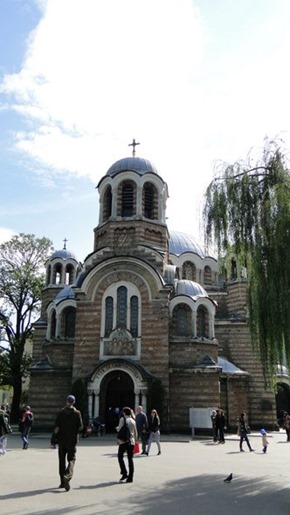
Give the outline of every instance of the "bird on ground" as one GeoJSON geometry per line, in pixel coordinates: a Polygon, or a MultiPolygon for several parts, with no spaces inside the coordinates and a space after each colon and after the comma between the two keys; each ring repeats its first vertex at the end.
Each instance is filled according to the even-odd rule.
{"type": "Polygon", "coordinates": [[[233,478],[233,474],[231,473],[225,480],[224,478],[224,482],[229,483],[231,482],[233,478]]]}

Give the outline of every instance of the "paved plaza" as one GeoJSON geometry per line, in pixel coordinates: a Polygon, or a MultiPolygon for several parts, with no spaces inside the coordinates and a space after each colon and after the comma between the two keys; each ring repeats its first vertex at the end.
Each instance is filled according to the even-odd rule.
{"type": "Polygon", "coordinates": [[[238,438],[234,435],[227,437],[225,445],[214,444],[210,439],[196,439],[175,435],[162,435],[162,455],[157,457],[156,444],[152,444],[150,457],[139,455],[134,458],[135,474],[133,484],[119,483],[119,469],[116,456],[117,446],[113,435],[80,439],[74,475],[69,493],[57,488],[59,484],[57,450],[49,449],[49,435],[31,434],[29,450],[23,451],[19,434],[9,436],[8,453],[0,458],[0,515],[24,515],[28,514],[49,515],[137,514],[144,515],[206,515],[290,515],[290,443],[286,443],[285,431],[269,435],[268,454],[262,454],[261,437],[257,434],[250,435],[251,443],[256,452],[250,453],[244,445],[246,452],[240,454],[238,438]],[[229,484],[223,482],[224,478],[232,471],[234,480],[229,484]]]}

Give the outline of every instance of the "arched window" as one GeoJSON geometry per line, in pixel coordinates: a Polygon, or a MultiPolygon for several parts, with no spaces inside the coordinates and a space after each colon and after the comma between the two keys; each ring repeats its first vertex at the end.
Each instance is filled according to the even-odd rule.
{"type": "Polygon", "coordinates": [[[151,219],[157,219],[158,216],[157,195],[156,189],[153,184],[147,183],[144,185],[143,192],[143,214],[146,218],[151,219]]]}
{"type": "Polygon", "coordinates": [[[196,281],[196,268],[194,264],[189,261],[185,261],[182,267],[182,279],[190,280],[192,281],[196,281]]]}
{"type": "Polygon", "coordinates": [[[50,330],[50,338],[52,339],[56,337],[56,313],[54,309],[51,315],[50,330]]]}
{"type": "Polygon", "coordinates": [[[127,288],[124,286],[120,286],[117,290],[117,328],[126,328],[127,326],[127,288]]]}
{"type": "Polygon", "coordinates": [[[200,337],[208,337],[209,324],[208,323],[208,313],[207,309],[203,306],[199,306],[197,310],[197,336],[200,337]]]}
{"type": "Polygon", "coordinates": [[[212,285],[212,271],[210,267],[209,266],[205,266],[204,271],[204,284],[207,285],[212,285]]]}
{"type": "Polygon", "coordinates": [[[72,284],[74,280],[75,272],[74,266],[71,264],[67,264],[65,270],[65,284],[68,285],[72,284]]]}
{"type": "Polygon", "coordinates": [[[113,329],[113,298],[110,296],[108,296],[105,301],[105,336],[109,336],[109,335],[113,329]]]}
{"type": "Polygon", "coordinates": [[[130,329],[132,336],[137,337],[138,335],[138,297],[134,295],[130,299],[130,319],[131,317],[130,324],[130,329]]]}
{"type": "Polygon", "coordinates": [[[75,334],[75,326],[76,312],[75,308],[66,308],[64,312],[64,337],[69,338],[74,338],[75,334]]]}
{"type": "Polygon", "coordinates": [[[53,271],[53,278],[52,283],[56,285],[61,284],[62,276],[62,266],[60,263],[56,263],[54,266],[53,271]]]}
{"type": "Polygon", "coordinates": [[[51,269],[51,265],[48,265],[46,271],[46,286],[48,286],[50,282],[51,269]]]}
{"type": "Polygon", "coordinates": [[[173,334],[177,336],[187,336],[185,337],[191,336],[192,331],[191,328],[191,317],[192,313],[190,307],[185,304],[179,304],[174,308],[172,318],[173,334]]]}
{"type": "Polygon", "coordinates": [[[104,195],[103,212],[103,220],[105,221],[109,219],[112,214],[112,193],[111,188],[109,185],[106,190],[104,195]]]}
{"type": "Polygon", "coordinates": [[[133,186],[131,183],[127,182],[123,185],[122,190],[122,197],[121,216],[124,217],[129,217],[133,215],[134,213],[133,207],[134,195],[134,191],[133,186]]]}
{"type": "Polygon", "coordinates": [[[136,338],[139,334],[140,312],[140,301],[137,293],[137,289],[134,285],[126,286],[122,285],[117,287],[113,286],[108,289],[108,293],[103,300],[104,316],[102,334],[107,338],[114,329],[126,329],[131,332],[132,336],[136,338]]]}

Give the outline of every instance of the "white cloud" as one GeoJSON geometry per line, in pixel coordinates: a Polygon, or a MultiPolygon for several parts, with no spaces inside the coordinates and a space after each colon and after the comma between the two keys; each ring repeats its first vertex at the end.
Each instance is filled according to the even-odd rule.
{"type": "Polygon", "coordinates": [[[176,127],[187,127],[189,114],[193,115],[195,101],[190,90],[190,80],[201,58],[204,41],[202,24],[190,1],[162,0],[158,1],[112,0],[100,1],[52,0],[44,5],[44,16],[32,35],[24,64],[20,73],[6,76],[1,89],[15,101],[10,106],[21,113],[34,126],[25,133],[18,133],[16,147],[28,156],[57,170],[88,176],[94,180],[101,175],[114,159],[129,153],[128,144],[135,135],[150,149],[165,152],[176,138],[176,127]]]}
{"type": "Polygon", "coordinates": [[[3,227],[0,227],[0,244],[4,243],[8,241],[15,235],[15,231],[14,231],[11,229],[3,227]]]}
{"type": "Polygon", "coordinates": [[[6,97],[9,107],[27,121],[26,130],[15,131],[15,149],[36,164],[35,173],[44,176],[43,184],[53,185],[53,176],[70,174],[89,178],[96,184],[112,163],[130,152],[128,144],[134,136],[141,144],[136,153],[152,160],[168,184],[171,197],[168,203],[169,222],[186,230],[196,227],[200,195],[212,177],[214,161],[218,160],[233,161],[245,157],[252,146],[261,145],[265,135],[272,137],[281,132],[289,140],[289,109],[288,95],[290,84],[287,67],[290,33],[286,28],[287,14],[290,10],[287,2],[278,1],[281,9],[273,9],[275,16],[266,15],[267,9],[257,15],[254,4],[247,27],[249,34],[242,30],[233,42],[223,29],[231,27],[231,21],[238,22],[233,2],[221,1],[221,8],[225,8],[227,27],[221,26],[219,32],[214,33],[217,27],[209,25],[205,10],[200,13],[192,0],[36,0],[44,15],[29,38],[26,55],[20,72],[6,76],[0,88],[6,97]],[[222,52],[217,51],[223,37],[222,52]]]}

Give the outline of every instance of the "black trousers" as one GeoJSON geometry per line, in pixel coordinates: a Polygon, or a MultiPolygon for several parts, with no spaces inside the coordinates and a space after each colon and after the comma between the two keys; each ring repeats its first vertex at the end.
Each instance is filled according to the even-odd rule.
{"type": "Polygon", "coordinates": [[[120,473],[123,475],[128,475],[129,479],[133,479],[134,470],[133,457],[133,447],[135,447],[128,442],[120,444],[119,443],[118,454],[118,460],[120,467],[120,473]],[[127,454],[129,471],[129,475],[127,472],[127,469],[124,460],[124,455],[125,451],[127,454]]]}
{"type": "Polygon", "coordinates": [[[146,431],[144,432],[140,431],[139,433],[138,431],[138,440],[141,440],[142,446],[142,452],[147,450],[146,449],[146,448],[148,440],[148,435],[146,431]]]}
{"type": "Polygon", "coordinates": [[[72,479],[74,466],[76,459],[76,443],[59,443],[58,447],[59,467],[59,474],[62,483],[65,475],[68,480],[72,479]]]}

